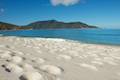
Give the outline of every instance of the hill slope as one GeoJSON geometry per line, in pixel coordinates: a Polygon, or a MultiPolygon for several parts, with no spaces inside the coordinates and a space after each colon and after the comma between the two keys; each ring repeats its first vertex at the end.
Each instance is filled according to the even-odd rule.
{"type": "Polygon", "coordinates": [[[60,28],[58,29],[65,28],[98,28],[94,26],[90,26],[84,23],[78,22],[68,22],[70,23],[61,22],[54,20],[50,20],[46,21],[40,21],[32,23],[26,26],[31,27],[34,29],[57,29],[60,28]]]}
{"type": "Polygon", "coordinates": [[[13,30],[19,27],[19,26],[8,23],[2,22],[0,22],[0,30],[13,30]]]}
{"type": "Polygon", "coordinates": [[[21,30],[35,29],[62,29],[67,28],[67,29],[82,28],[98,28],[95,26],[91,26],[84,23],[78,22],[68,22],[70,23],[61,22],[54,20],[50,20],[46,21],[40,21],[31,23],[25,26],[18,26],[13,24],[2,22],[0,22],[0,30],[19,30],[23,29],[21,30]]]}
{"type": "Polygon", "coordinates": [[[31,29],[31,27],[20,26],[8,23],[2,22],[0,22],[0,30],[19,30],[23,29],[24,30],[31,29]]]}

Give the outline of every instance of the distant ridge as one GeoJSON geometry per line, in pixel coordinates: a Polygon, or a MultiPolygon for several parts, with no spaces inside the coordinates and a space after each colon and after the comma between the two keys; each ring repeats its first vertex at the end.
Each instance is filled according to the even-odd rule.
{"type": "Polygon", "coordinates": [[[31,27],[25,27],[16,25],[9,23],[4,22],[0,22],[0,30],[17,30],[26,29],[24,30],[29,29],[31,29],[31,27]]]}
{"type": "Polygon", "coordinates": [[[0,22],[0,30],[19,30],[24,29],[22,30],[27,29],[62,29],[66,28],[68,29],[72,29],[76,28],[74,29],[79,28],[98,28],[95,26],[91,26],[81,22],[71,22],[65,23],[67,22],[62,22],[55,20],[47,20],[45,21],[39,21],[31,23],[25,26],[18,26],[13,24],[2,22],[0,22]]]}
{"type": "Polygon", "coordinates": [[[19,26],[13,24],[2,22],[0,22],[0,30],[13,30],[19,27],[19,26]]]}
{"type": "Polygon", "coordinates": [[[49,20],[45,21],[40,21],[34,22],[26,26],[31,27],[34,29],[55,29],[68,28],[98,28],[95,26],[91,26],[81,22],[71,22],[67,23],[54,20],[49,20]]]}

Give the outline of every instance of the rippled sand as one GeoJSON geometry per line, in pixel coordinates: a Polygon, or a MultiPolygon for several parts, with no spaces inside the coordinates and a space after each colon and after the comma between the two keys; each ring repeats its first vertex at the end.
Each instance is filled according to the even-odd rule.
{"type": "Polygon", "coordinates": [[[48,39],[42,38],[32,38],[12,37],[0,37],[0,80],[120,80],[120,46],[101,45],[93,44],[89,44],[72,41],[68,40],[60,39],[52,39],[46,38],[48,39]]]}

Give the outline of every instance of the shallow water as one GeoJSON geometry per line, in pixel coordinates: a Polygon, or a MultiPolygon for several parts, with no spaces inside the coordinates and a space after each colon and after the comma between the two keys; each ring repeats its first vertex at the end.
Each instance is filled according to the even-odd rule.
{"type": "Polygon", "coordinates": [[[0,31],[0,35],[1,34],[4,36],[15,36],[30,37],[36,37],[51,38],[61,38],[74,40],[79,41],[91,43],[94,43],[107,44],[120,45],[120,29],[54,29],[56,30],[52,29],[48,29],[50,30],[20,30],[4,31],[0,31]]]}

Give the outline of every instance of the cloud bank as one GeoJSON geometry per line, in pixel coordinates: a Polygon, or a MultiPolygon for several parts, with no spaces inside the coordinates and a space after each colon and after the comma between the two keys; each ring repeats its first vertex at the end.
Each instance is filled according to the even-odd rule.
{"type": "Polygon", "coordinates": [[[80,2],[80,0],[50,0],[53,6],[62,5],[67,6],[74,5],[80,2]]]}

